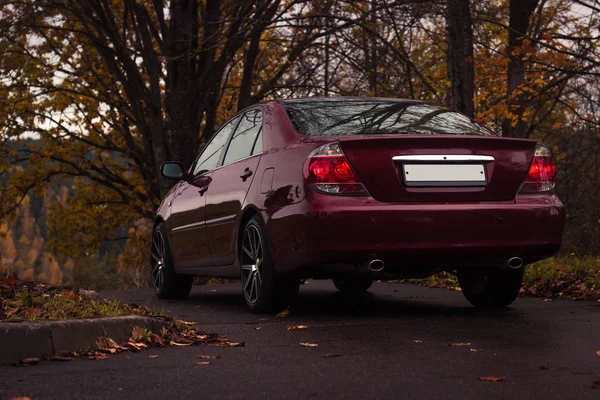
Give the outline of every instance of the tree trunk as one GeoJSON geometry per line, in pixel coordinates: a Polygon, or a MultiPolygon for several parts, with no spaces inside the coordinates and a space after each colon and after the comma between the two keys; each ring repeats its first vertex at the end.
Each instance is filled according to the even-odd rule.
{"type": "Polygon", "coordinates": [[[252,94],[252,89],[254,81],[254,73],[256,66],[256,61],[260,51],[260,43],[262,34],[273,18],[281,2],[280,0],[266,0],[261,3],[257,3],[257,7],[262,8],[263,12],[258,14],[256,18],[259,20],[255,25],[250,36],[249,44],[244,57],[243,73],[240,88],[238,100],[238,111],[251,105],[256,101],[252,94]]]}
{"type": "Polygon", "coordinates": [[[537,7],[539,0],[510,0],[508,43],[508,49],[507,53],[509,57],[508,70],[507,76],[508,80],[507,86],[508,104],[508,114],[503,123],[503,135],[511,137],[524,138],[528,137],[528,124],[523,117],[527,104],[526,92],[516,92],[520,85],[525,82],[526,72],[526,57],[534,48],[526,49],[523,48],[523,36],[527,34],[531,16],[537,7]]]}
{"type": "MultiPolygon", "coordinates": [[[[198,148],[200,132],[197,124],[199,107],[198,103],[199,99],[194,88],[197,79],[196,70],[196,58],[194,54],[198,52],[199,42],[199,19],[198,0],[181,0],[171,2],[170,7],[171,22],[169,28],[167,48],[168,53],[167,72],[167,95],[166,104],[170,136],[171,152],[170,157],[183,163],[185,168],[189,168],[196,155],[194,150],[198,148]]],[[[160,160],[157,161],[160,166],[160,160]]]]}
{"type": "Polygon", "coordinates": [[[474,117],[474,74],[473,51],[473,30],[470,6],[470,0],[448,0],[447,11],[448,49],[448,58],[447,69],[448,79],[451,84],[447,92],[447,102],[449,106],[462,112],[470,117],[474,117]]]}

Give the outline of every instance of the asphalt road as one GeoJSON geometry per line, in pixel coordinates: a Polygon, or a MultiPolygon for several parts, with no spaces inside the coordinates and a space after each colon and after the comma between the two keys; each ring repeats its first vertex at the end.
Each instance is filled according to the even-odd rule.
{"type": "Polygon", "coordinates": [[[154,308],[189,321],[198,321],[206,330],[229,336],[232,341],[246,341],[244,348],[172,347],[131,354],[120,354],[103,361],[77,360],[69,362],[45,362],[29,367],[0,367],[0,399],[26,395],[34,399],[129,399],[252,398],[269,399],[340,398],[481,399],[485,398],[528,399],[600,399],[600,358],[595,354],[600,348],[600,303],[557,301],[548,303],[535,299],[518,299],[512,308],[500,311],[481,311],[470,307],[459,292],[392,283],[376,283],[370,292],[355,300],[349,300],[338,295],[329,281],[313,281],[303,286],[295,310],[285,318],[249,314],[246,310],[238,284],[212,285],[196,288],[187,301],[158,301],[149,289],[103,293],[127,302],[148,303],[154,308]],[[196,354],[224,356],[208,365],[194,365],[196,354]],[[485,382],[478,379],[484,376],[505,376],[504,382],[485,382]],[[307,330],[288,331],[287,326],[306,324],[307,330]],[[318,343],[318,347],[301,347],[300,342],[318,343]],[[448,346],[454,343],[472,343],[468,346],[448,346]]]}

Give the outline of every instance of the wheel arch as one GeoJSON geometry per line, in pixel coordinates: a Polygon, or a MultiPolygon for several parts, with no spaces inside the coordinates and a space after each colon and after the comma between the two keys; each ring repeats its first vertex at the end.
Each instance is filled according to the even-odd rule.
{"type": "Polygon", "coordinates": [[[248,205],[243,211],[239,220],[239,223],[237,229],[235,254],[236,252],[236,262],[237,258],[239,249],[239,245],[243,232],[245,226],[249,220],[255,216],[258,216],[264,231],[265,229],[265,222],[260,212],[256,207],[252,205],[248,205]]]}

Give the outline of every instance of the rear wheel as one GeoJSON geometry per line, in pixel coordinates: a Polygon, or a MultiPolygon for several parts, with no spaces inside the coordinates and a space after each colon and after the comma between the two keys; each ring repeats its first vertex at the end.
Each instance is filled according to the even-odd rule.
{"type": "Polygon", "coordinates": [[[477,307],[488,308],[500,308],[505,307],[513,303],[518,296],[523,280],[524,268],[520,268],[515,270],[505,270],[498,268],[485,269],[459,270],[457,275],[462,292],[468,301],[473,305],[477,307]]]}
{"type": "Polygon", "coordinates": [[[299,289],[299,280],[287,277],[277,276],[268,244],[259,219],[255,216],[249,220],[244,229],[239,246],[239,253],[241,269],[241,281],[246,303],[250,310],[256,313],[277,312],[291,305],[296,299],[299,289]]]}
{"type": "Polygon", "coordinates": [[[347,279],[333,279],[333,282],[336,288],[341,292],[347,294],[359,294],[364,292],[368,290],[371,286],[373,282],[371,279],[354,277],[347,279]]]}
{"type": "Polygon", "coordinates": [[[171,298],[186,298],[189,294],[191,290],[193,282],[193,276],[176,274],[173,266],[171,251],[168,241],[164,224],[161,223],[154,229],[151,247],[151,257],[152,285],[157,296],[162,299],[171,298]]]}

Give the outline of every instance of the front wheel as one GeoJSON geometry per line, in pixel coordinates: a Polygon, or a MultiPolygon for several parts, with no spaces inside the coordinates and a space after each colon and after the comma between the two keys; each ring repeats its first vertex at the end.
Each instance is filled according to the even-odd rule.
{"type": "Polygon", "coordinates": [[[179,275],[174,270],[170,246],[168,241],[164,224],[160,223],[156,227],[153,233],[151,248],[151,274],[152,285],[157,296],[162,299],[182,299],[187,297],[191,290],[193,282],[193,277],[186,275],[179,275]]]}
{"type": "Polygon", "coordinates": [[[296,298],[299,290],[299,279],[277,276],[268,244],[259,219],[256,215],[249,220],[244,229],[239,246],[239,254],[241,269],[241,281],[246,303],[252,312],[257,313],[277,312],[291,305],[296,298]]]}
{"type": "Polygon", "coordinates": [[[486,308],[500,308],[508,306],[516,300],[520,291],[522,285],[524,273],[524,268],[520,268],[515,270],[506,270],[498,268],[491,268],[489,269],[471,269],[459,270],[457,274],[462,293],[471,304],[477,307],[486,308]]]}

